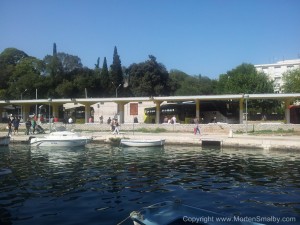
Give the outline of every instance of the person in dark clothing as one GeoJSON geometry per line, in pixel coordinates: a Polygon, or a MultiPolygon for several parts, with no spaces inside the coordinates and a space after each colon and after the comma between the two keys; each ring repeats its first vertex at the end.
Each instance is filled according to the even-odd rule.
{"type": "Polygon", "coordinates": [[[28,119],[25,124],[26,128],[26,130],[25,134],[28,135],[29,135],[31,126],[32,126],[31,121],[32,120],[28,119]]]}
{"type": "Polygon", "coordinates": [[[8,128],[8,135],[9,137],[12,133],[12,121],[10,117],[8,119],[8,126],[7,124],[8,128]]]}
{"type": "Polygon", "coordinates": [[[20,123],[20,119],[18,117],[14,117],[13,121],[12,119],[12,124],[14,128],[14,134],[17,132],[18,135],[18,130],[20,123]]]}

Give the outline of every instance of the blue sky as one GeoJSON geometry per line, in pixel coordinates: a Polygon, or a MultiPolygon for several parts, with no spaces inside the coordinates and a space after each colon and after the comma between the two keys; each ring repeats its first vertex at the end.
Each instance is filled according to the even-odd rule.
{"type": "Polygon", "coordinates": [[[300,0],[294,0],[46,0],[0,0],[0,52],[9,47],[14,47],[40,59],[48,54],[52,54],[53,43],[56,42],[58,52],[63,52],[80,57],[83,65],[93,69],[99,56],[101,67],[105,56],[110,66],[112,59],[114,46],[116,46],[123,66],[127,66],[147,60],[150,54],[155,56],[159,62],[165,65],[167,70],[178,69],[190,75],[202,74],[211,78],[216,78],[244,62],[255,64],[271,63],[283,59],[294,59],[300,57],[300,0]]]}

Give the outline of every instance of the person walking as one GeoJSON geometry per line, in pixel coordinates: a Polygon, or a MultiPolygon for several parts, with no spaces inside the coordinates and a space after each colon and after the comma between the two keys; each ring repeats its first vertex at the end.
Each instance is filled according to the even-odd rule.
{"type": "Polygon", "coordinates": [[[119,126],[120,126],[117,119],[115,119],[115,127],[113,133],[114,134],[119,134],[119,126]]]}
{"type": "Polygon", "coordinates": [[[200,136],[201,133],[200,132],[199,122],[198,118],[195,118],[194,121],[195,124],[194,131],[195,136],[198,132],[200,136]]]}
{"type": "Polygon", "coordinates": [[[30,118],[29,117],[25,124],[26,128],[26,130],[25,134],[28,135],[30,134],[30,129],[32,125],[31,122],[30,118]]]}
{"type": "Polygon", "coordinates": [[[13,121],[12,119],[12,124],[14,128],[14,136],[16,132],[18,135],[18,130],[20,123],[20,119],[18,117],[14,117],[13,121]]]}
{"type": "Polygon", "coordinates": [[[31,122],[32,129],[32,133],[35,134],[36,122],[34,118],[33,118],[31,122]]]}
{"type": "Polygon", "coordinates": [[[111,125],[110,123],[111,127],[111,131],[114,132],[115,130],[115,119],[114,119],[112,120],[111,121],[111,125]]]}
{"type": "Polygon", "coordinates": [[[11,136],[12,134],[12,121],[10,117],[8,117],[8,126],[7,124],[8,130],[8,136],[11,136]]]}

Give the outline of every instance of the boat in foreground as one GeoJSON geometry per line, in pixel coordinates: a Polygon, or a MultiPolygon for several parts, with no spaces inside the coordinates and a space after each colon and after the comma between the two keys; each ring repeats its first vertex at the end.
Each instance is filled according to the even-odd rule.
{"type": "Polygon", "coordinates": [[[80,134],[68,131],[56,131],[42,137],[30,137],[30,145],[34,147],[43,147],[56,146],[69,147],[84,146],[92,141],[92,137],[82,136],[80,134]]]}
{"type": "Polygon", "coordinates": [[[153,140],[147,139],[140,140],[136,139],[121,139],[121,140],[120,144],[124,146],[135,147],[148,147],[159,146],[163,146],[165,143],[165,139],[151,139],[153,140]]]}
{"type": "Polygon", "coordinates": [[[0,146],[8,146],[10,142],[10,136],[1,136],[0,139],[0,146]]]}
{"type": "Polygon", "coordinates": [[[132,220],[134,225],[188,225],[192,224],[209,225],[263,225],[263,224],[250,221],[245,221],[242,216],[236,217],[227,217],[214,212],[183,204],[183,203],[178,202],[167,201],[159,203],[143,208],[139,211],[133,211],[130,215],[131,220],[132,220]]]}

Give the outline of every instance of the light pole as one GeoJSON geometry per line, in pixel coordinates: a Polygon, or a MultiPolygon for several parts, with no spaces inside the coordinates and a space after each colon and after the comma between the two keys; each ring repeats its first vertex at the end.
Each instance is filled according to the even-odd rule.
{"type": "Polygon", "coordinates": [[[116,99],[118,95],[118,89],[120,88],[121,84],[120,84],[116,87],[114,83],[113,81],[112,83],[116,89],[116,99]]]}
{"type": "Polygon", "coordinates": [[[48,98],[49,106],[49,114],[48,112],[49,116],[49,131],[51,134],[51,127],[50,114],[50,104],[52,100],[51,98],[48,98]]]}
{"type": "MultiPolygon", "coordinates": [[[[22,110],[23,106],[21,104],[21,120],[23,120],[23,111],[22,110]]],[[[21,101],[23,99],[23,95],[27,90],[26,88],[21,94],[21,101]]]]}
{"type": "MultiPolygon", "coordinates": [[[[38,116],[37,113],[37,105],[36,103],[35,114],[36,118],[38,116]]],[[[36,89],[36,101],[38,98],[38,94],[37,93],[38,89],[36,89]]]]}
{"type": "MultiPolygon", "coordinates": [[[[116,89],[116,99],[118,95],[118,88],[122,85],[120,84],[116,87],[114,83],[113,81],[112,83],[116,89]]],[[[119,111],[119,105],[117,102],[117,110],[116,117],[118,115],[119,111]]]]}
{"type": "Polygon", "coordinates": [[[246,107],[246,134],[248,134],[248,110],[247,107],[248,109],[248,104],[249,94],[244,94],[244,96],[246,107]]]}

